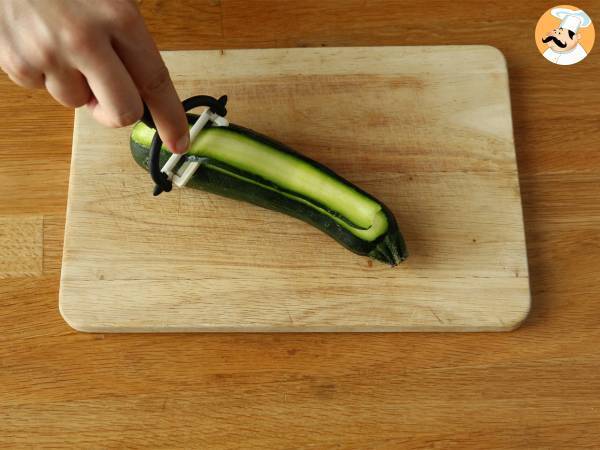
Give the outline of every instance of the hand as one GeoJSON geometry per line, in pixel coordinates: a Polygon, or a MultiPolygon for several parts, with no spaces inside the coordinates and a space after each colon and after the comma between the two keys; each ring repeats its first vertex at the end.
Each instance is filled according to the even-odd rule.
{"type": "Polygon", "coordinates": [[[189,135],[186,117],[167,70],[135,4],[129,0],[0,0],[0,66],[15,83],[28,88],[45,88],[57,101],[66,106],[76,108],[84,105],[89,108],[97,121],[107,126],[116,127],[130,125],[141,117],[143,110],[142,100],[146,102],[152,114],[160,136],[167,147],[177,153],[185,152],[189,144],[189,135]]]}

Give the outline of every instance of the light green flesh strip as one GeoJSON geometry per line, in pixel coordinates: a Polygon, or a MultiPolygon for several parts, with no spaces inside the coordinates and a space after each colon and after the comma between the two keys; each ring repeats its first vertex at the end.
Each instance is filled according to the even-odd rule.
{"type": "Polygon", "coordinates": [[[374,217],[373,224],[370,228],[363,230],[352,227],[346,222],[333,215],[326,210],[310,202],[305,199],[260,183],[254,180],[250,179],[211,164],[211,169],[224,173],[228,175],[262,187],[266,189],[270,190],[307,205],[330,217],[343,227],[361,239],[367,241],[371,241],[377,238],[387,231],[387,219],[383,211],[378,211],[374,217]]]}
{"type": "MultiPolygon", "coordinates": [[[[387,229],[387,219],[379,204],[351,188],[339,182],[308,163],[291,155],[281,152],[251,138],[220,128],[211,128],[202,131],[191,147],[189,154],[216,159],[234,167],[260,176],[287,190],[301,193],[307,197],[312,198],[344,216],[365,230],[357,229],[318,206],[304,199],[259,183],[255,181],[214,166],[212,168],[268,189],[279,192],[287,197],[308,205],[333,219],[342,226],[361,239],[371,241],[383,234],[387,229]]],[[[140,122],[133,129],[132,137],[135,142],[146,147],[150,145],[155,131],[140,122]]]]}

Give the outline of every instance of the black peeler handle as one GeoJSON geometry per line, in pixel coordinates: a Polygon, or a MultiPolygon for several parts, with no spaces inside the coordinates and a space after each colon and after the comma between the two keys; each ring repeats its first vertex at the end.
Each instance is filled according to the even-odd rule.
{"type": "MultiPolygon", "coordinates": [[[[165,173],[161,172],[160,161],[160,152],[162,145],[162,141],[157,131],[154,135],[149,152],[149,168],[152,179],[155,184],[153,195],[156,196],[163,192],[168,192],[172,190],[172,183],[165,173]]],[[[207,107],[214,113],[224,117],[228,114],[225,107],[227,102],[227,95],[222,96],[218,99],[205,95],[199,95],[188,98],[182,102],[183,107],[186,112],[192,109],[203,106],[207,107]]],[[[151,128],[156,128],[154,121],[146,104],[144,102],[144,112],[141,121],[151,128]]]]}

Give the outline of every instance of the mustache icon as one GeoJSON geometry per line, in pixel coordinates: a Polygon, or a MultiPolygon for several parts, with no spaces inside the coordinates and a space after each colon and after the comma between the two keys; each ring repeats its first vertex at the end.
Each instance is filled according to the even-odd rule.
{"type": "Polygon", "coordinates": [[[551,41],[553,41],[557,46],[561,48],[565,48],[567,45],[567,44],[562,42],[557,38],[554,36],[548,36],[542,39],[543,44],[544,43],[547,43],[551,41]]]}

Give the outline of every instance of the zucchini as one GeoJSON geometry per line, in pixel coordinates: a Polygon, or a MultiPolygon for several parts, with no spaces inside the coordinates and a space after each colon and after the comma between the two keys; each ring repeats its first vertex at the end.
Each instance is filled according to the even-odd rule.
{"type": "MultiPolygon", "coordinates": [[[[225,127],[219,127],[209,124],[201,131],[180,163],[201,158],[203,163],[186,186],[248,202],[298,218],[318,228],[355,253],[395,266],[407,257],[406,245],[391,211],[381,202],[324,166],[278,142],[246,128],[231,123],[225,127]]],[[[145,170],[149,170],[149,150],[156,130],[141,121],[134,125],[130,139],[131,152],[136,162],[145,170]]],[[[163,145],[160,154],[160,166],[164,165],[171,154],[163,145]]],[[[190,125],[196,121],[197,115],[187,114],[190,125]]]]}

